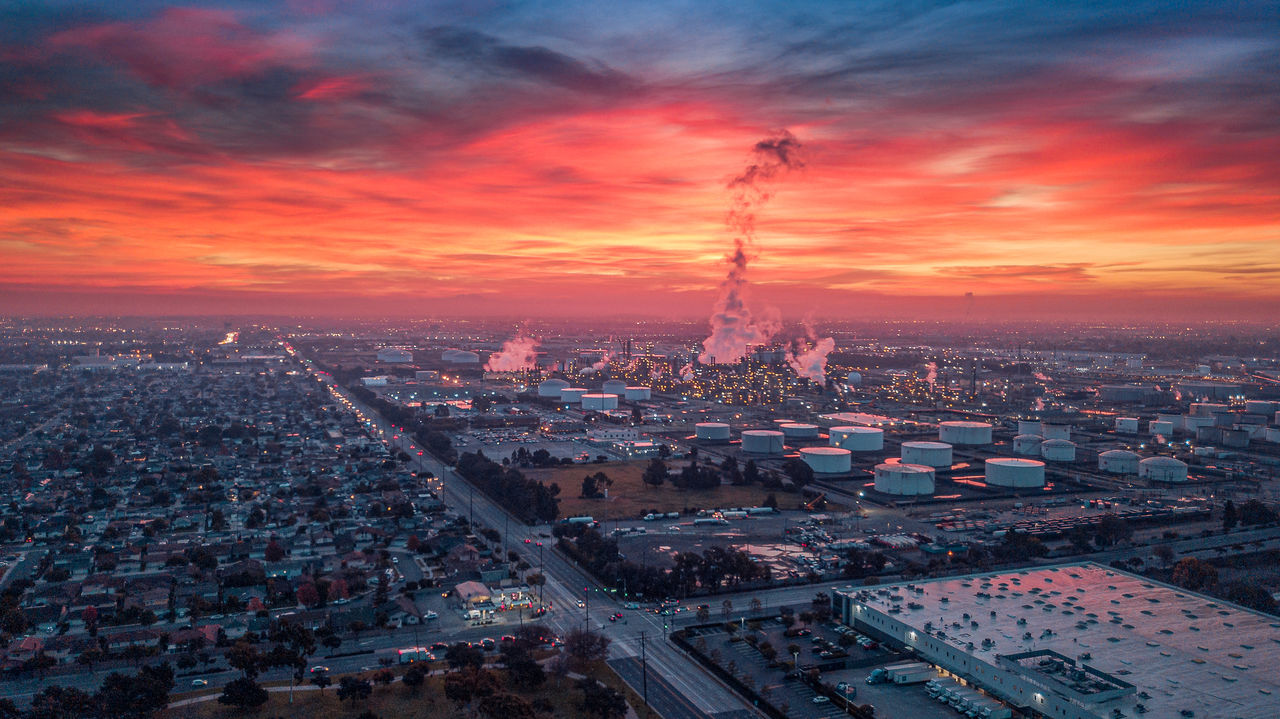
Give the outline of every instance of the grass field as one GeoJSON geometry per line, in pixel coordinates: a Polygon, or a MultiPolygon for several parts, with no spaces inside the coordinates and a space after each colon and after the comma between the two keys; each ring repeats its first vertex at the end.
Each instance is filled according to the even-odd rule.
{"type": "Polygon", "coordinates": [[[666,512],[698,508],[761,506],[769,492],[757,486],[724,486],[709,490],[686,490],[675,487],[668,481],[656,489],[644,484],[641,479],[648,460],[635,462],[618,462],[597,464],[564,466],[545,470],[523,470],[528,477],[558,484],[561,489],[560,500],[560,516],[567,517],[588,515],[598,520],[639,518],[649,509],[666,512]],[[583,476],[603,472],[613,480],[608,499],[584,499],[579,497],[583,476]]]}
{"type": "MultiPolygon", "coordinates": [[[[295,691],[293,704],[289,703],[287,692],[272,692],[268,702],[254,712],[248,713],[220,704],[216,700],[170,709],[157,715],[162,719],[241,719],[246,716],[261,719],[353,719],[367,710],[371,711],[381,719],[472,719],[465,709],[453,703],[444,696],[442,676],[432,676],[415,694],[398,682],[385,687],[375,684],[370,699],[352,704],[339,702],[334,685],[323,691],[295,691]]],[[[514,692],[531,702],[545,702],[553,708],[548,716],[570,719],[587,719],[578,704],[581,694],[572,679],[562,679],[548,674],[546,683],[535,692],[514,692]]],[[[643,713],[642,700],[602,661],[590,674],[616,690],[624,692],[630,705],[643,713]]]]}

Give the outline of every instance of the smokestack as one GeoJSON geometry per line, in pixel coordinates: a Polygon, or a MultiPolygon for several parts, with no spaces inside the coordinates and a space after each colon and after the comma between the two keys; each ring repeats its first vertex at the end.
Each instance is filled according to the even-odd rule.
{"type": "Polygon", "coordinates": [[[754,316],[746,302],[747,285],[746,272],[751,258],[749,252],[754,242],[755,230],[755,214],[770,198],[763,185],[787,171],[803,166],[798,157],[801,145],[791,132],[784,130],[757,143],[753,149],[753,161],[743,172],[727,184],[731,194],[730,208],[726,220],[730,230],[734,232],[733,250],[727,257],[729,267],[710,319],[711,333],[703,342],[704,351],[699,356],[699,362],[710,364],[718,362],[732,364],[746,355],[748,347],[767,343],[781,326],[776,311],[770,311],[761,316],[754,316]]]}

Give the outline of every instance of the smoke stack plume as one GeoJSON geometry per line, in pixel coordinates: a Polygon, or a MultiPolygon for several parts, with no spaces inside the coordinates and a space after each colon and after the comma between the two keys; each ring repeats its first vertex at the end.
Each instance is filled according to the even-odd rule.
{"type": "Polygon", "coordinates": [[[753,149],[753,162],[727,185],[731,195],[730,207],[726,221],[734,236],[733,250],[727,257],[729,268],[710,319],[711,333],[703,342],[704,351],[698,356],[701,363],[732,364],[745,356],[748,346],[766,344],[781,326],[775,311],[758,316],[752,314],[746,300],[748,285],[746,274],[755,235],[755,214],[770,198],[763,185],[787,171],[803,166],[798,156],[801,144],[790,132],[784,130],[757,143],[753,149]]]}
{"type": "Polygon", "coordinates": [[[807,378],[821,385],[825,384],[826,374],[827,357],[835,349],[835,343],[832,337],[818,338],[810,326],[806,322],[805,326],[806,338],[793,343],[793,347],[787,349],[786,354],[787,363],[798,376],[807,378]],[[797,344],[801,348],[799,352],[794,351],[797,344]]]}
{"type": "Polygon", "coordinates": [[[504,342],[501,349],[490,356],[484,368],[492,372],[508,372],[530,370],[536,368],[537,349],[541,342],[537,339],[529,336],[521,329],[516,336],[504,342]]]}

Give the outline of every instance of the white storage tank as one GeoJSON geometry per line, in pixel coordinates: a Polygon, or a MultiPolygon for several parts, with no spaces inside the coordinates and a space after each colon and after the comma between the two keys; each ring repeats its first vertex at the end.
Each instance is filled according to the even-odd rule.
{"type": "Polygon", "coordinates": [[[1129,417],[1118,417],[1115,421],[1115,431],[1119,433],[1132,434],[1137,434],[1140,430],[1140,422],[1139,418],[1129,417]]]}
{"type": "Polygon", "coordinates": [[[441,353],[441,360],[454,364],[472,364],[479,363],[479,355],[475,352],[453,349],[447,349],[441,353]]]}
{"type": "Polygon", "coordinates": [[[592,410],[601,411],[617,409],[618,405],[619,396],[615,394],[605,393],[586,393],[581,398],[581,402],[583,410],[592,410]]]}
{"type": "Polygon", "coordinates": [[[1181,483],[1188,481],[1188,466],[1183,462],[1174,458],[1165,456],[1157,456],[1144,459],[1139,463],[1138,472],[1139,477],[1148,479],[1152,481],[1181,483]]]}
{"type": "Polygon", "coordinates": [[[783,423],[779,427],[787,439],[816,439],[819,435],[819,428],[817,425],[802,423],[783,423]]]}
{"type": "Polygon", "coordinates": [[[602,384],[601,392],[604,393],[619,395],[620,396],[624,394],[627,386],[625,381],[614,379],[606,381],[602,384]]]}
{"type": "Polygon", "coordinates": [[[742,432],[741,448],[743,452],[755,454],[778,454],[783,451],[784,443],[784,436],[782,432],[774,430],[747,430],[742,432]]]}
{"type": "Polygon", "coordinates": [[[1022,435],[1032,435],[1041,436],[1043,431],[1041,422],[1032,420],[1019,420],[1017,423],[1017,434],[1022,435]]]}
{"type": "Polygon", "coordinates": [[[647,386],[627,386],[624,390],[624,396],[627,401],[642,401],[651,399],[651,388],[647,386]]]}
{"type": "Polygon", "coordinates": [[[1074,462],[1076,457],[1076,444],[1068,440],[1054,439],[1049,439],[1041,443],[1039,448],[1041,457],[1047,461],[1062,462],[1074,462]]]}
{"type": "Polygon", "coordinates": [[[856,371],[851,371],[846,376],[846,384],[853,386],[860,386],[862,382],[862,375],[856,371]]]}
{"type": "Polygon", "coordinates": [[[1036,488],[1045,486],[1045,466],[1044,462],[1029,459],[1013,458],[993,458],[985,461],[985,473],[986,483],[991,486],[1018,488],[1036,488]]]}
{"type": "Polygon", "coordinates": [[[867,451],[878,451],[883,449],[884,433],[882,429],[862,426],[840,426],[829,429],[829,444],[834,447],[838,447],[856,452],[867,451]]]}
{"type": "Polygon", "coordinates": [[[566,387],[560,391],[560,398],[562,402],[571,403],[579,403],[582,399],[589,391],[587,388],[575,387],[566,387]]]}
{"type": "Polygon", "coordinates": [[[1015,454],[1026,456],[1038,456],[1040,452],[1040,445],[1044,441],[1041,436],[1033,434],[1018,434],[1013,441],[1013,450],[1015,454]]]}
{"type": "Polygon", "coordinates": [[[947,421],[939,424],[939,440],[955,445],[979,445],[992,444],[992,427],[988,423],[968,421],[947,421]]]}
{"type": "Polygon", "coordinates": [[[1044,423],[1043,427],[1042,437],[1045,439],[1070,440],[1072,428],[1071,424],[1054,423],[1044,423]]]}
{"type": "MultiPolygon", "coordinates": [[[[1214,417],[1204,417],[1187,415],[1181,417],[1181,427],[1191,434],[1196,434],[1201,427],[1211,427],[1215,426],[1216,421],[1214,417]]],[[[1175,429],[1180,425],[1175,422],[1175,429]]]]}
{"type": "Polygon", "coordinates": [[[1140,456],[1130,451],[1117,449],[1100,453],[1098,459],[1098,466],[1100,471],[1115,474],[1137,474],[1139,467],[1140,456]]]}
{"type": "Polygon", "coordinates": [[[1190,415],[1200,417],[1211,417],[1217,414],[1228,412],[1229,408],[1226,404],[1216,403],[1192,403],[1190,406],[1190,415]]]}
{"type": "Polygon", "coordinates": [[[730,438],[730,425],[725,423],[711,422],[704,422],[695,424],[695,438],[701,442],[728,442],[730,438]]]}
{"type": "Polygon", "coordinates": [[[851,469],[851,452],[846,449],[828,446],[800,448],[800,457],[815,473],[824,474],[848,474],[851,469]]]}
{"type": "Polygon", "coordinates": [[[938,468],[949,468],[953,462],[953,446],[942,442],[920,441],[912,441],[901,444],[901,459],[903,463],[938,468]]]}
{"type": "Polygon", "coordinates": [[[1273,443],[1280,443],[1280,428],[1274,427],[1269,427],[1264,430],[1264,440],[1273,443]]]}
{"type": "Polygon", "coordinates": [[[1174,426],[1172,422],[1156,420],[1149,423],[1149,434],[1154,435],[1162,435],[1166,437],[1173,436],[1174,426]]]}
{"type": "Polygon", "coordinates": [[[933,494],[935,487],[935,473],[932,467],[907,463],[897,464],[882,463],[876,466],[874,472],[874,486],[877,491],[887,494],[909,496],[933,494]]]}
{"type": "Polygon", "coordinates": [[[547,398],[560,398],[562,391],[570,386],[567,381],[560,379],[548,379],[539,384],[537,390],[537,396],[547,398]]]}

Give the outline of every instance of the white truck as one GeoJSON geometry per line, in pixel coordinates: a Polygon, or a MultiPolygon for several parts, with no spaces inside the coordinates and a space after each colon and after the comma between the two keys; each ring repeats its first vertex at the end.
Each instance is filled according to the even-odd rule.
{"type": "Polygon", "coordinates": [[[936,673],[932,667],[924,663],[916,662],[895,665],[874,669],[866,680],[868,684],[886,683],[899,684],[914,684],[927,682],[934,678],[936,673]]]}

